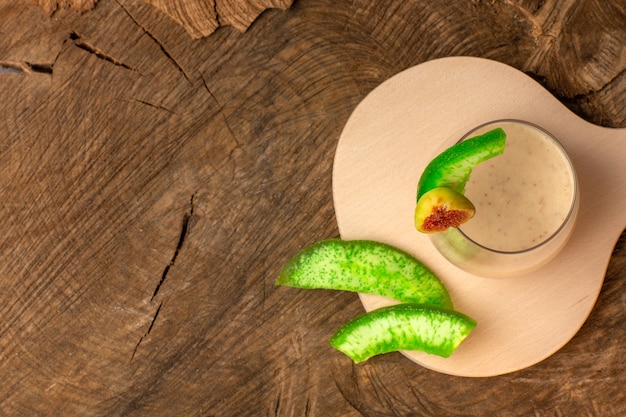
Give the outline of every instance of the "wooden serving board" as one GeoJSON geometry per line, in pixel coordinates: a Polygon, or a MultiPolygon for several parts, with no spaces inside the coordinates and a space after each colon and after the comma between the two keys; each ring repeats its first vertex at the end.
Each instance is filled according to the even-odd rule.
{"type": "MultiPolygon", "coordinates": [[[[456,309],[476,319],[479,325],[451,357],[446,359],[419,352],[402,352],[409,358],[426,367],[443,373],[472,377],[494,376],[519,370],[537,363],[557,351],[573,337],[589,315],[598,297],[612,250],[626,224],[626,129],[609,129],[590,124],[573,114],[540,85],[518,70],[494,61],[468,57],[450,57],[427,62],[399,73],[376,88],[357,106],[342,132],[336,152],[333,171],[333,195],[339,230],[343,239],[372,239],[392,244],[411,253],[435,271],[448,287],[456,309]],[[428,237],[414,230],[413,219],[417,182],[426,164],[436,155],[474,127],[488,121],[503,118],[523,119],[542,126],[558,138],[570,156],[578,175],[581,199],[579,217],[570,241],[557,258],[538,271],[519,277],[504,279],[492,279],[475,276],[454,267],[436,251],[428,237]]],[[[359,294],[367,311],[392,303],[382,297],[359,294]]]]}

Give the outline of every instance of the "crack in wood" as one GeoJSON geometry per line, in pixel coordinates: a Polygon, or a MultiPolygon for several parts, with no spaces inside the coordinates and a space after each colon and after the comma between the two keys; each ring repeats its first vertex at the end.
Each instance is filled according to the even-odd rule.
{"type": "Polygon", "coordinates": [[[39,73],[48,74],[52,74],[53,70],[53,64],[48,64],[34,63],[26,62],[24,63],[32,72],[39,73]]]}
{"type": "Polygon", "coordinates": [[[145,336],[147,336],[151,331],[155,323],[161,309],[163,303],[161,302],[158,307],[155,313],[148,329],[146,332],[145,336]]]}
{"type": "Polygon", "coordinates": [[[173,255],[168,265],[165,267],[161,277],[155,289],[151,298],[151,302],[156,297],[161,287],[165,281],[172,266],[173,267],[186,239],[188,233],[189,227],[189,220],[193,217],[194,211],[194,200],[195,194],[192,194],[190,201],[190,209],[189,213],[184,213],[181,231],[177,245],[173,255]]]}
{"type": "Polygon", "coordinates": [[[0,62],[0,73],[22,74],[24,73],[24,69],[22,65],[10,62],[0,62]]]}
{"type": "Polygon", "coordinates": [[[166,57],[184,77],[190,84],[193,84],[191,80],[185,71],[182,67],[167,50],[163,44],[158,40],[156,36],[146,29],[121,3],[119,0],[115,0],[118,4],[125,13],[134,23],[138,27],[142,30],[144,34],[148,36],[152,41],[156,43],[166,57]]]}
{"type": "MultiPolygon", "coordinates": [[[[189,212],[184,214],[182,226],[178,242],[174,253],[171,260],[165,268],[161,277],[153,293],[150,301],[152,302],[157,295],[161,287],[165,281],[170,270],[174,265],[179,254],[182,248],[189,231],[190,223],[190,219],[192,219],[194,214],[194,204],[195,192],[191,197],[189,205],[190,205],[189,212]]],[[[140,337],[133,350],[130,361],[132,362],[139,348],[143,341],[150,333],[154,326],[163,304],[161,300],[153,316],[149,326],[145,333],[140,337]]]]}
{"type": "Polygon", "coordinates": [[[207,80],[202,72],[200,72],[200,76],[203,83],[203,85],[205,89],[217,105],[219,110],[221,111],[223,107],[221,103],[219,102],[214,94],[208,85],[207,80]]]}
{"type": "Polygon", "coordinates": [[[142,100],[135,98],[133,100],[144,105],[146,105],[152,107],[156,109],[165,111],[170,113],[175,114],[175,112],[165,107],[158,105],[142,100]]]}
{"type": "Polygon", "coordinates": [[[279,393],[276,399],[274,410],[274,415],[279,416],[277,415],[280,415],[281,394],[279,393]]]}
{"type": "Polygon", "coordinates": [[[230,153],[229,159],[230,157],[232,160],[232,153],[238,149],[243,149],[240,143],[231,127],[225,114],[221,110],[223,109],[223,105],[219,102],[214,94],[210,88],[204,74],[200,73],[201,80],[205,89],[209,95],[216,104],[218,106],[219,112],[232,139],[235,143],[236,147],[230,153]]]}
{"type": "Polygon", "coordinates": [[[37,73],[51,75],[53,71],[53,67],[54,63],[36,63],[25,61],[19,63],[15,62],[0,62],[0,72],[16,74],[33,73],[37,73]]]}
{"type": "Polygon", "coordinates": [[[215,16],[215,21],[217,22],[218,26],[218,27],[222,26],[221,17],[220,19],[220,14],[218,11],[217,0],[214,0],[213,3],[213,9],[215,16]]]}
{"type": "Polygon", "coordinates": [[[152,329],[160,312],[163,303],[161,302],[157,308],[153,316],[149,326],[146,332],[141,336],[139,340],[136,344],[132,354],[131,357],[130,361],[132,362],[140,346],[144,339],[148,336],[152,329]]]}
{"type": "Polygon", "coordinates": [[[83,37],[74,31],[72,31],[69,36],[70,40],[72,40],[75,46],[91,54],[92,54],[98,58],[117,66],[136,72],[140,72],[136,69],[118,60],[113,57],[106,54],[95,46],[89,43],[83,39],[83,37]]]}

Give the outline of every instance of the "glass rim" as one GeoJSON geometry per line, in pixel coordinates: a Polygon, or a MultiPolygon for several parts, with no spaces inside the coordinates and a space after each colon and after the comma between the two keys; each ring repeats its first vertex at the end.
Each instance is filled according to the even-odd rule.
{"type": "Polygon", "coordinates": [[[558,228],[545,239],[535,245],[520,250],[510,251],[495,249],[480,243],[466,234],[461,228],[456,228],[461,235],[473,244],[489,252],[506,255],[515,255],[527,253],[546,245],[562,232],[574,215],[578,200],[579,200],[578,183],[576,172],[573,164],[569,156],[562,145],[555,136],[544,128],[534,123],[519,119],[508,118],[498,119],[483,123],[473,128],[460,138],[457,142],[457,144],[469,138],[472,133],[487,126],[502,123],[516,123],[526,125],[543,133],[555,146],[567,162],[573,181],[573,188],[572,197],[568,213],[558,228]]]}

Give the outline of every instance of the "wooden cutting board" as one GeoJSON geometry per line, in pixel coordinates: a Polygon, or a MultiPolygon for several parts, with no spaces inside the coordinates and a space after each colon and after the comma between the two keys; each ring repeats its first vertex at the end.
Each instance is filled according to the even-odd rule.
{"type": "MultiPolygon", "coordinates": [[[[494,61],[469,57],[450,57],[427,62],[399,73],[376,88],[357,106],[342,132],[336,152],[333,173],[333,195],[339,230],[343,239],[372,239],[395,245],[413,254],[437,273],[450,291],[456,309],[476,319],[479,325],[451,357],[446,359],[419,352],[402,352],[410,359],[426,367],[443,373],[472,377],[494,376],[519,370],[537,363],[559,350],[575,335],[594,307],[601,288],[612,249],[626,225],[626,129],[607,129],[588,123],[571,112],[535,81],[516,69],[494,61]],[[540,125],[558,138],[573,161],[579,180],[581,201],[578,221],[569,243],[554,260],[539,270],[520,277],[501,279],[482,278],[465,272],[452,265],[437,252],[428,237],[414,230],[413,219],[417,182],[426,164],[436,155],[474,127],[488,121],[505,118],[522,119],[540,125]]],[[[359,294],[366,311],[393,303],[381,297],[359,294]]]]}

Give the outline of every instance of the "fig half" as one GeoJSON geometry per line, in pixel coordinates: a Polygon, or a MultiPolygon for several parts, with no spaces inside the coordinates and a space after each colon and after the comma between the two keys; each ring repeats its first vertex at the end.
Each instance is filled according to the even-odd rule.
{"type": "Polygon", "coordinates": [[[430,190],[421,196],[416,206],[415,215],[415,225],[418,231],[425,233],[437,233],[442,232],[451,227],[458,227],[474,216],[475,212],[475,207],[464,195],[446,187],[439,187],[430,190]]]}

